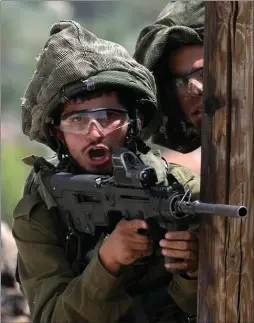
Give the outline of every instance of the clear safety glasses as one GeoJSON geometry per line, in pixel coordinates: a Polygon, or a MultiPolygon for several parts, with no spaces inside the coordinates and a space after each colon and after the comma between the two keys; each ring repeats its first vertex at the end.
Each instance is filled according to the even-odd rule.
{"type": "Polygon", "coordinates": [[[113,131],[114,131],[129,124],[130,122],[128,115],[126,110],[119,109],[115,108],[100,108],[98,109],[90,109],[75,111],[69,113],[61,116],[60,129],[64,132],[75,134],[86,135],[89,131],[91,126],[95,125],[97,129],[101,134],[106,135],[113,131]]]}
{"type": "Polygon", "coordinates": [[[186,73],[184,73],[180,75],[174,75],[176,87],[179,89],[182,89],[189,90],[193,85],[199,89],[200,87],[200,90],[203,89],[203,67],[199,67],[199,68],[194,69],[186,73]]]}

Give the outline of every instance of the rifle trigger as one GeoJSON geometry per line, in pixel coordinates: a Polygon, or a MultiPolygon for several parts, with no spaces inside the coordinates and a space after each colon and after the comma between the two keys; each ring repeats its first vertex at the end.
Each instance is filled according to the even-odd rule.
{"type": "Polygon", "coordinates": [[[164,238],[165,234],[167,231],[166,229],[161,227],[158,222],[154,219],[151,218],[145,221],[148,223],[148,227],[149,237],[154,243],[158,244],[160,240],[164,238]]]}
{"type": "Polygon", "coordinates": [[[140,230],[139,228],[137,232],[141,235],[146,236],[148,236],[150,239],[150,233],[148,229],[147,229],[140,228],[140,230]]]}

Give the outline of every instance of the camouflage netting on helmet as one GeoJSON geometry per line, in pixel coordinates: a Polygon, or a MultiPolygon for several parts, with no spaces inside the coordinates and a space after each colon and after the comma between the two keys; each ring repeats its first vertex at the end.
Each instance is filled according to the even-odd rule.
{"type": "MultiPolygon", "coordinates": [[[[46,43],[42,52],[38,58],[36,69],[22,101],[22,125],[23,131],[31,139],[48,145],[53,149],[57,148],[50,142],[45,123],[50,122],[46,119],[59,104],[65,102],[71,95],[83,90],[93,90],[102,89],[105,87],[121,87],[142,95],[152,107],[152,111],[156,111],[156,89],[154,79],[152,75],[146,68],[135,61],[122,46],[114,43],[97,38],[95,35],[83,28],[77,23],[73,21],[61,21],[52,26],[49,39],[46,43]]],[[[154,120],[148,120],[152,122],[149,125],[153,126],[154,120]]],[[[149,119],[153,114],[149,112],[149,119]]],[[[146,138],[149,135],[145,133],[146,138]]]]}
{"type": "Polygon", "coordinates": [[[169,72],[167,68],[168,62],[167,62],[170,52],[184,45],[193,44],[203,44],[205,7],[203,2],[197,1],[171,1],[162,11],[154,24],[146,27],[142,30],[137,41],[134,58],[153,72],[157,84],[158,100],[158,106],[162,113],[161,127],[153,138],[153,142],[178,151],[187,152],[194,150],[200,146],[200,135],[190,123],[186,121],[176,99],[174,86],[171,79],[172,91],[166,91],[166,82],[169,72]]]}

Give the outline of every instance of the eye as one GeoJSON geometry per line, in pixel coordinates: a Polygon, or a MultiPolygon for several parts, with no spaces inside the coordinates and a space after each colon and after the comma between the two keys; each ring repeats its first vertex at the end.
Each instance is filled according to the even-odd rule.
{"type": "Polygon", "coordinates": [[[70,122],[73,123],[78,123],[82,122],[83,118],[80,116],[73,116],[70,118],[70,122]]]}
{"type": "Polygon", "coordinates": [[[119,118],[120,114],[119,112],[115,111],[107,111],[107,117],[108,121],[112,121],[118,118],[119,118]]]}

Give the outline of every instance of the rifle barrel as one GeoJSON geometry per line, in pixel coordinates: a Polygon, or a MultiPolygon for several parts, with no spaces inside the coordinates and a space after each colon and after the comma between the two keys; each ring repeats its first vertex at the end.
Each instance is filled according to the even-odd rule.
{"type": "Polygon", "coordinates": [[[215,204],[203,203],[199,201],[195,201],[193,202],[181,202],[179,206],[179,209],[183,212],[187,214],[197,215],[200,214],[208,214],[220,216],[231,217],[242,218],[246,217],[248,212],[246,207],[244,206],[227,205],[221,204],[215,204]]]}

